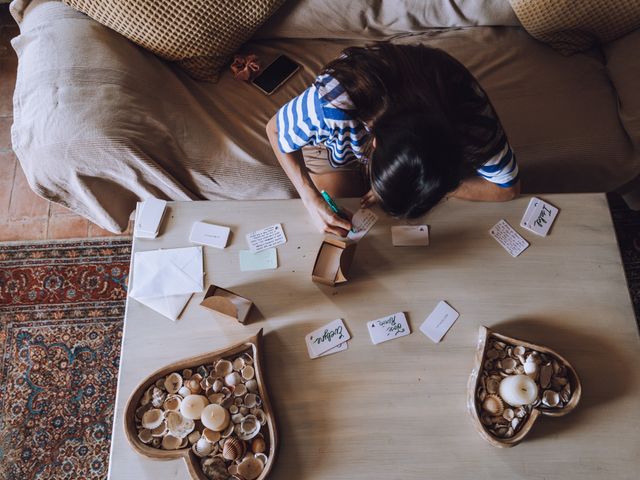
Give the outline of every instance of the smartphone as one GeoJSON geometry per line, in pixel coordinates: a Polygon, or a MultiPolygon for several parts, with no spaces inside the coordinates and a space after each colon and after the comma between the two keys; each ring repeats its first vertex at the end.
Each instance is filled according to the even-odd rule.
{"type": "Polygon", "coordinates": [[[271,95],[275,91],[292,76],[293,76],[300,67],[297,63],[285,55],[281,55],[265,68],[251,83],[254,85],[267,95],[271,95]]]}

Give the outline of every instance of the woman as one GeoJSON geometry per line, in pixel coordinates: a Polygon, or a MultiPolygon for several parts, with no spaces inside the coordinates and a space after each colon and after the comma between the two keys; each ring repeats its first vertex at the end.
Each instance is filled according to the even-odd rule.
{"type": "Polygon", "coordinates": [[[516,161],[496,113],[483,89],[464,66],[443,51],[427,47],[380,43],[372,46],[349,48],[324,68],[311,87],[282,107],[267,125],[267,134],[278,160],[296,188],[315,225],[321,230],[343,236],[351,229],[350,222],[331,212],[319,192],[325,190],[335,197],[363,196],[361,202],[363,208],[379,202],[383,210],[397,218],[414,218],[422,216],[446,196],[470,200],[499,201],[509,200],[518,195],[520,186],[516,161]]]}

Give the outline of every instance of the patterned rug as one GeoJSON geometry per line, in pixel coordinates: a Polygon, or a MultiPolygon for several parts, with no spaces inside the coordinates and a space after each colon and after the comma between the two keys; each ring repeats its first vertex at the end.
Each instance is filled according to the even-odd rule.
{"type": "Polygon", "coordinates": [[[0,245],[0,478],[4,480],[59,479],[106,479],[115,398],[131,245],[130,239],[85,241],[7,245],[0,245]]]}

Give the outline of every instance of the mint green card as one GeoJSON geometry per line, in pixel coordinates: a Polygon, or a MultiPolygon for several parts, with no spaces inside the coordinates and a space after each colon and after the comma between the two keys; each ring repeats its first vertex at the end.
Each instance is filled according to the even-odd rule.
{"type": "Polygon", "coordinates": [[[276,248],[269,248],[271,249],[264,250],[257,253],[254,253],[249,250],[242,250],[239,252],[240,266],[241,271],[250,271],[270,269],[277,269],[277,252],[276,248]]]}

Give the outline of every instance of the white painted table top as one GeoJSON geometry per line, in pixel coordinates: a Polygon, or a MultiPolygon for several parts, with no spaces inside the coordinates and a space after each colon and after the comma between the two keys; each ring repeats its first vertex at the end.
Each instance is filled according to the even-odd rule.
{"type": "MultiPolygon", "coordinates": [[[[246,326],[216,319],[198,304],[204,293],[194,295],[180,320],[172,322],[130,298],[127,305],[109,475],[110,480],[188,479],[187,469],[181,460],[162,462],[141,457],[128,445],[123,430],[123,410],[132,391],[148,374],[163,366],[186,357],[223,348],[265,329],[265,374],[279,432],[280,447],[272,479],[544,479],[636,479],[640,465],[640,342],[605,195],[542,195],[561,210],[548,238],[537,237],[518,226],[530,198],[499,204],[447,201],[424,218],[431,227],[430,247],[397,248],[391,245],[390,225],[401,223],[383,215],[358,246],[347,284],[334,288],[311,282],[311,269],[323,236],[311,226],[300,200],[241,202],[172,202],[159,239],[135,239],[134,251],[187,246],[192,223],[201,220],[233,228],[227,249],[205,248],[206,280],[252,299],[256,306],[246,326]],[[548,346],[567,358],[577,370],[583,385],[583,398],[575,411],[564,418],[541,418],[523,443],[509,450],[492,447],[477,435],[466,409],[466,384],[472,368],[480,324],[504,334],[548,346]],[[238,250],[247,249],[245,234],[275,223],[282,223],[289,242],[278,247],[278,270],[239,272],[238,250]],[[347,351],[310,361],[303,335],[336,318],[343,318],[353,337],[347,351]],[[406,312],[413,334],[375,346],[371,342],[365,322],[399,311],[406,312]],[[447,300],[461,316],[440,344],[433,344],[418,328],[440,300],[447,300]],[[502,217],[532,244],[519,258],[512,258],[487,232],[502,217]]],[[[355,208],[356,199],[338,203],[355,208]]]]}

